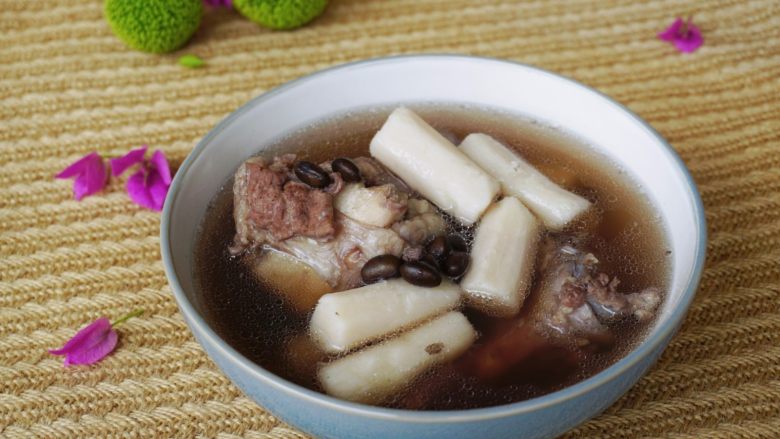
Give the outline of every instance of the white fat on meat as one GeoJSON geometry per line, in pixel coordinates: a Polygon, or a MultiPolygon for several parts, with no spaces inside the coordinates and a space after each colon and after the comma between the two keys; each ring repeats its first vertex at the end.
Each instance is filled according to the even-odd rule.
{"type": "Polygon", "coordinates": [[[310,266],[327,282],[336,290],[341,290],[357,287],[361,282],[360,271],[365,262],[374,257],[385,254],[392,254],[400,257],[406,244],[402,238],[392,229],[375,227],[363,224],[337,213],[335,218],[337,231],[335,238],[330,241],[320,241],[305,237],[294,237],[279,243],[276,248],[292,255],[310,266]]]}
{"type": "Polygon", "coordinates": [[[387,227],[403,218],[406,212],[408,195],[400,191],[393,184],[385,184],[378,186],[366,187],[361,183],[353,183],[345,186],[339,194],[334,198],[334,206],[336,210],[354,220],[370,226],[381,227],[387,227]]]}

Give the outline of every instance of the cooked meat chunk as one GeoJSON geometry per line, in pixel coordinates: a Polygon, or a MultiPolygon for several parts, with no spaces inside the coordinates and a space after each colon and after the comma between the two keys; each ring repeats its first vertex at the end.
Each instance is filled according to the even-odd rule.
{"type": "MultiPolygon", "coordinates": [[[[407,244],[390,226],[403,218],[407,211],[408,189],[381,165],[369,158],[355,159],[356,164],[363,164],[361,170],[368,169],[364,174],[373,185],[366,187],[361,183],[345,185],[339,173],[332,172],[329,161],[319,166],[331,175],[333,183],[323,189],[315,189],[299,181],[292,170],[297,158],[290,154],[277,157],[269,162],[261,158],[248,159],[236,172],[234,186],[234,216],[236,227],[235,243],[232,249],[235,253],[251,248],[272,248],[286,253],[311,267],[324,281],[337,290],[358,287],[361,283],[360,269],[368,259],[383,254],[401,255],[407,244]]],[[[245,260],[252,265],[262,253],[250,252],[245,260]]]]}
{"type": "MultiPolygon", "coordinates": [[[[362,283],[360,271],[364,263],[374,256],[385,254],[401,256],[405,248],[425,243],[433,236],[443,233],[445,226],[444,220],[436,208],[423,199],[409,199],[411,192],[405,184],[375,160],[367,157],[352,159],[361,172],[363,182],[345,184],[340,174],[332,171],[330,161],[320,164],[321,168],[329,173],[333,182],[325,188],[317,189],[302,183],[293,171],[297,156],[288,153],[268,161],[261,158],[250,158],[236,171],[234,185],[234,214],[236,234],[232,251],[238,253],[248,249],[274,249],[290,255],[309,266],[335,291],[357,287],[362,283]]],[[[262,256],[262,252],[248,252],[245,261],[253,267],[262,256]]]]}
{"type": "Polygon", "coordinates": [[[655,287],[649,287],[638,293],[625,294],[628,301],[629,308],[636,319],[641,322],[650,320],[653,316],[662,299],[661,291],[655,287]]]}
{"type": "Polygon", "coordinates": [[[648,288],[641,292],[626,294],[618,291],[619,279],[598,271],[598,259],[591,253],[584,252],[569,245],[565,245],[544,258],[543,268],[548,274],[544,281],[540,295],[541,304],[536,314],[540,321],[561,334],[568,334],[582,337],[580,343],[585,344],[589,341],[604,341],[604,335],[609,333],[608,324],[634,316],[637,320],[645,321],[652,317],[661,300],[661,292],[656,288],[648,288]]]}
{"type": "Polygon", "coordinates": [[[624,294],[617,290],[620,281],[598,270],[598,259],[592,254],[548,238],[541,247],[542,254],[540,272],[546,273],[540,284],[537,298],[521,317],[501,323],[495,331],[485,337],[480,348],[473,353],[464,365],[470,372],[486,379],[498,379],[517,366],[533,360],[534,353],[550,345],[567,349],[574,354],[574,358],[587,351],[610,345],[615,340],[609,325],[617,321],[631,317],[644,322],[652,317],[662,298],[661,291],[652,287],[637,293],[624,294]]]}
{"type": "Polygon", "coordinates": [[[278,243],[275,247],[294,256],[311,267],[327,282],[337,291],[354,288],[362,284],[360,270],[367,261],[375,256],[386,254],[401,255],[406,243],[391,229],[369,226],[353,220],[337,212],[336,217],[336,224],[337,232],[333,240],[323,242],[305,237],[295,237],[278,243]]]}
{"type": "Polygon", "coordinates": [[[366,187],[361,183],[354,183],[345,186],[343,190],[336,196],[334,206],[338,211],[351,218],[364,224],[379,227],[387,227],[403,218],[406,212],[408,195],[404,192],[397,190],[393,184],[385,184],[377,186],[366,187]]]}
{"type": "MultiPolygon", "coordinates": [[[[292,179],[291,166],[295,159],[293,155],[278,156],[269,164],[261,158],[254,158],[246,161],[236,172],[234,183],[234,215],[236,226],[235,251],[268,243],[274,244],[294,236],[302,236],[320,239],[332,238],[335,233],[333,202],[333,195],[327,191],[335,188],[315,189],[292,179]]],[[[341,184],[339,178],[332,186],[341,184]]]]}
{"type": "Polygon", "coordinates": [[[400,192],[411,193],[411,189],[399,178],[393,174],[378,161],[370,157],[359,157],[351,160],[358,167],[365,183],[366,187],[377,186],[387,184],[391,184],[397,188],[400,192]]]}
{"type": "Polygon", "coordinates": [[[445,229],[445,223],[440,213],[426,200],[412,198],[408,200],[408,204],[407,219],[394,224],[392,227],[403,239],[413,245],[419,245],[424,244],[434,237],[443,233],[445,229]]]}
{"type": "MultiPolygon", "coordinates": [[[[593,336],[601,336],[607,332],[607,328],[601,324],[588,303],[592,295],[590,290],[594,288],[596,283],[590,275],[595,269],[598,260],[590,253],[585,254],[570,246],[564,246],[551,254],[545,255],[542,271],[548,273],[543,280],[539,300],[539,305],[536,309],[536,317],[544,327],[551,329],[562,335],[576,335],[584,337],[593,336]]],[[[549,252],[550,246],[544,246],[549,252]]]]}
{"type": "Polygon", "coordinates": [[[412,198],[408,200],[408,217],[412,217],[417,216],[428,213],[437,213],[436,209],[431,203],[426,200],[419,198],[412,198]]]}

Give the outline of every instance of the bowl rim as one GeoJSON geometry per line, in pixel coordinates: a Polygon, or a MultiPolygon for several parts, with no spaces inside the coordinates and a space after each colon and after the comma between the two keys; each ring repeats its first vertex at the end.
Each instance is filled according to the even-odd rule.
{"type": "Polygon", "coordinates": [[[699,284],[706,255],[707,230],[703,204],[694,180],[678,153],[653,127],[625,106],[600,91],[565,76],[541,68],[510,60],[461,54],[434,53],[389,56],[366,59],[333,66],[311,73],[280,85],[250,100],[222,120],[200,140],[176,172],[163,207],[160,230],[160,245],[165,272],[183,316],[200,343],[204,345],[203,339],[231,363],[241,368],[253,378],[290,396],[329,409],[364,417],[413,423],[440,423],[467,422],[507,417],[539,410],[575,398],[618,378],[661,346],[677,329],[686,315],[699,284]],[[206,149],[216,135],[229,127],[234,120],[271,97],[325,75],[386,63],[415,62],[424,60],[496,63],[503,67],[526,69],[564,81],[597,95],[630,117],[632,121],[657,140],[661,152],[673,161],[682,173],[687,183],[687,189],[692,200],[697,228],[697,245],[694,255],[694,268],[677,306],[673,309],[666,323],[653,335],[646,339],[624,357],[600,372],[582,381],[554,392],[531,399],[508,404],[474,409],[435,411],[419,411],[378,407],[346,401],[300,386],[270,372],[243,356],[218,335],[206,322],[184,293],[174,268],[170,235],[171,217],[183,177],[195,161],[206,149]]]}

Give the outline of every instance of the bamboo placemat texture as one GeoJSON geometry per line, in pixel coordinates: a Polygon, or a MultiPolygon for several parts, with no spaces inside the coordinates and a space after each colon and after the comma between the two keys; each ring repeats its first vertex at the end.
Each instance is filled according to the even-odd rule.
{"type": "Polygon", "coordinates": [[[115,156],[144,143],[163,150],[178,164],[213,125],[247,100],[286,81],[335,64],[382,55],[417,52],[457,52],[512,59],[559,72],[597,88],[623,102],[658,129],[680,153],[700,185],[710,232],[707,262],[698,295],[682,329],[652,371],[606,413],[568,433],[568,438],[703,437],[780,437],[780,63],[780,5],[777,1],[629,2],[611,0],[533,1],[526,2],[445,0],[333,1],[325,15],[309,26],[293,32],[268,32],[229,11],[209,12],[194,40],[180,52],[162,57],[130,51],[111,34],[102,16],[101,2],[84,0],[38,1],[0,0],[0,403],[0,435],[8,437],[223,437],[290,438],[303,436],[248,400],[219,372],[195,342],[179,314],[164,275],[158,247],[159,214],[134,206],[116,182],[103,195],[72,201],[70,182],[54,180],[52,175],[88,151],[115,156]],[[62,359],[45,353],[99,316],[116,317],[140,306],[147,314],[122,326],[118,350],[96,366],[62,369],[62,359]],[[680,54],[654,37],[677,16],[693,13],[706,44],[693,55],[680,54]],[[196,53],[209,62],[206,68],[189,71],[175,62],[184,53],[196,53]]]}

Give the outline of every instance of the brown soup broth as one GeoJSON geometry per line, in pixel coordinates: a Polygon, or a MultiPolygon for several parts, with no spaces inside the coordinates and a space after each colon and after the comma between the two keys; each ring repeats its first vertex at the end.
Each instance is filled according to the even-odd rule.
{"type": "MultiPolygon", "coordinates": [[[[452,104],[448,105],[413,105],[412,109],[456,144],[471,132],[487,133],[511,146],[555,182],[589,199],[594,204],[590,218],[576,221],[562,235],[587,231],[584,248],[594,253],[600,261],[599,270],[621,278],[620,291],[633,292],[653,285],[665,290],[669,284],[669,252],[661,221],[637,185],[620,169],[577,139],[519,116],[452,104]]],[[[320,390],[316,380],[316,362],[325,358],[303,342],[309,316],[294,313],[283,299],[246,269],[239,259],[231,257],[228,251],[235,231],[232,215],[232,178],[213,199],[204,217],[196,244],[195,271],[196,286],[205,306],[206,317],[221,337],[246,357],[283,378],[309,388],[320,390]]],[[[617,336],[616,344],[608,351],[591,353],[573,366],[565,361],[566,350],[552,345],[498,381],[482,382],[475,376],[468,376],[452,367],[442,367],[426,374],[395,399],[384,404],[389,407],[434,410],[477,408],[525,400],[563,388],[595,374],[619,359],[641,340],[650,323],[625,322],[610,326],[617,336]]],[[[389,107],[355,112],[309,126],[277,141],[262,154],[269,157],[282,152],[293,152],[312,161],[324,161],[339,156],[352,157],[368,155],[368,143],[393,108],[389,107]]],[[[480,334],[490,334],[502,322],[467,309],[465,313],[480,334]]],[[[527,299],[525,310],[535,298],[533,294],[527,299]]],[[[533,277],[536,284],[541,277],[537,271],[533,277]]],[[[471,350],[481,346],[479,338],[471,350]]]]}

